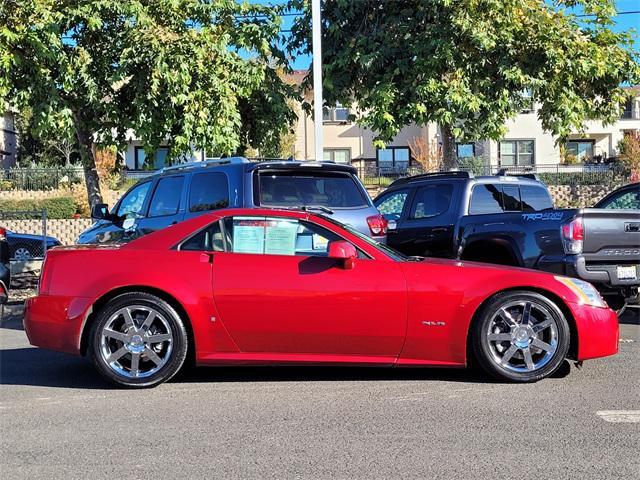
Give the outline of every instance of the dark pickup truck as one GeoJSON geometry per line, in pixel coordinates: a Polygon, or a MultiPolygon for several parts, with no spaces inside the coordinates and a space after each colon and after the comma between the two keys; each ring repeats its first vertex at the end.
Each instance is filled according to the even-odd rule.
{"type": "Polygon", "coordinates": [[[640,218],[637,211],[602,209],[554,209],[551,197],[545,185],[533,175],[504,175],[475,177],[466,171],[420,175],[398,180],[373,201],[389,222],[387,240],[389,246],[407,255],[452,258],[526,267],[579,278],[594,284],[614,309],[620,311],[629,303],[637,303],[640,280],[640,218]]]}

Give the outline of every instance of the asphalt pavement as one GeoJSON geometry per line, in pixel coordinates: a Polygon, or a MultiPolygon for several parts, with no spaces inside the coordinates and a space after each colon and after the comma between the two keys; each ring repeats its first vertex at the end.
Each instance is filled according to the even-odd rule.
{"type": "Polygon", "coordinates": [[[520,385],[496,383],[477,372],[459,370],[295,367],[253,367],[199,368],[153,390],[133,391],[113,389],[104,383],[86,360],[30,347],[21,325],[20,306],[9,306],[0,325],[0,475],[4,480],[30,478],[108,479],[125,478],[299,478],[552,479],[640,479],[640,310],[629,311],[622,319],[620,352],[617,356],[585,362],[581,369],[567,362],[554,377],[535,384],[520,385]]]}

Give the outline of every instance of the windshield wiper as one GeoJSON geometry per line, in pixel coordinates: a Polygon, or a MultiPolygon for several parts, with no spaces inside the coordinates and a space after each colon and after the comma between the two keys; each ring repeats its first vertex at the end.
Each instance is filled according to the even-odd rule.
{"type": "Polygon", "coordinates": [[[305,211],[309,211],[318,210],[328,214],[333,214],[334,212],[333,210],[325,206],[319,205],[305,205],[300,207],[301,210],[305,211]]]}

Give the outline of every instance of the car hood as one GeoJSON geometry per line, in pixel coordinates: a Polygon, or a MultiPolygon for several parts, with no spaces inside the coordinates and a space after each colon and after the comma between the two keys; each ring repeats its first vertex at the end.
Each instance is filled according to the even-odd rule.
{"type": "MultiPolygon", "coordinates": [[[[27,234],[12,232],[7,232],[7,238],[15,240],[25,240],[42,241],[43,237],[40,235],[27,234]]],[[[55,238],[50,236],[46,236],[47,243],[61,243],[55,238]]]]}

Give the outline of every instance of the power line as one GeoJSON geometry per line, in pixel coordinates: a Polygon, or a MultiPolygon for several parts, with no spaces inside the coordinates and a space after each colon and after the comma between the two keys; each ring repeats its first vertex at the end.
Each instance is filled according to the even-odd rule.
{"type": "MultiPolygon", "coordinates": [[[[635,10],[633,11],[626,11],[618,12],[612,16],[626,15],[635,14],[640,14],[640,10],[635,10]]],[[[578,14],[580,15],[575,15],[575,17],[593,17],[598,16],[595,14],[578,14]]]]}

